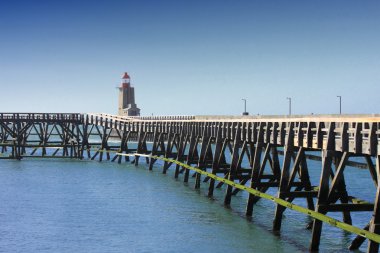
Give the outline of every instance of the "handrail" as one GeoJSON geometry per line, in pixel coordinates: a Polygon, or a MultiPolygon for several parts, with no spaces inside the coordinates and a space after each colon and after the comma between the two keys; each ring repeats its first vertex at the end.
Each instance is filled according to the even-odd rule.
{"type": "Polygon", "coordinates": [[[70,120],[79,121],[83,119],[84,114],[78,113],[0,113],[0,120],[41,120],[45,121],[58,120],[70,120]]]}

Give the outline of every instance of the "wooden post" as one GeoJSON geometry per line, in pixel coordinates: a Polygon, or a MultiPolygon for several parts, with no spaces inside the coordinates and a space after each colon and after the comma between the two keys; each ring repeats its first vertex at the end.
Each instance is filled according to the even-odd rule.
{"type": "MultiPolygon", "coordinates": [[[[234,142],[232,157],[230,169],[228,176],[228,180],[233,181],[235,180],[237,173],[238,168],[239,152],[241,145],[241,141],[240,137],[241,131],[241,123],[238,123],[237,125],[233,125],[234,128],[236,126],[236,132],[234,142]]],[[[227,185],[227,187],[224,200],[224,205],[229,206],[231,201],[232,189],[233,189],[231,185],[227,185]]]]}
{"type": "MultiPolygon", "coordinates": [[[[334,133],[335,127],[335,123],[331,122],[328,129],[326,144],[322,152],[322,168],[319,187],[318,198],[315,212],[316,211],[325,214],[326,212],[325,210],[321,210],[321,206],[328,204],[329,184],[330,176],[332,171],[331,167],[333,158],[335,155],[334,148],[335,150],[335,137],[334,133]]],[[[322,228],[322,221],[314,219],[312,230],[312,237],[310,247],[310,251],[316,251],[319,249],[320,239],[322,228]]]]}
{"type": "MultiPolygon", "coordinates": [[[[375,202],[373,214],[369,227],[369,231],[378,234],[380,234],[380,184],[377,185],[375,202]]],[[[368,252],[378,252],[379,250],[379,244],[370,240],[368,244],[368,252]]],[[[380,152],[378,151],[379,152],[376,157],[376,169],[378,180],[379,183],[380,177],[380,152]]]]}
{"type": "MultiPolygon", "coordinates": [[[[221,157],[224,152],[223,147],[226,147],[223,145],[224,141],[222,137],[222,129],[224,126],[224,124],[218,123],[217,126],[217,134],[215,142],[215,148],[213,160],[212,165],[212,174],[216,175],[219,168],[220,167],[221,157]]],[[[213,195],[215,184],[215,180],[211,178],[209,184],[208,196],[210,197],[214,196],[213,195]]]]}
{"type": "MultiPolygon", "coordinates": [[[[284,195],[283,193],[287,190],[289,179],[289,171],[292,158],[294,151],[294,123],[290,122],[288,126],[287,134],[286,145],[284,148],[284,158],[281,177],[278,195],[278,197],[284,199],[284,195]]],[[[276,206],[275,217],[273,223],[273,229],[274,231],[278,231],[281,229],[282,217],[285,207],[278,205],[276,206]]]]}
{"type": "MultiPolygon", "coordinates": [[[[251,188],[255,188],[258,181],[258,178],[261,165],[261,155],[264,143],[263,144],[264,132],[264,123],[260,123],[258,127],[258,131],[254,128],[253,131],[257,131],[257,135],[256,139],[255,150],[253,161],[253,165],[251,175],[251,188]]],[[[249,194],[249,195],[246,208],[246,215],[248,216],[252,216],[253,210],[253,204],[254,206],[256,196],[249,194]]]]}

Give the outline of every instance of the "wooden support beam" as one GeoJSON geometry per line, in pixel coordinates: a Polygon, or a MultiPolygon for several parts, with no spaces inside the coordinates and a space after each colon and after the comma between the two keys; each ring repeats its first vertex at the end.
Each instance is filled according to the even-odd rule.
{"type": "MultiPolygon", "coordinates": [[[[226,142],[227,140],[222,137],[222,128],[224,127],[224,123],[223,125],[219,124],[217,128],[217,135],[215,143],[214,160],[213,158],[212,169],[212,174],[216,175],[220,167],[223,158],[226,146],[226,142]]],[[[215,185],[215,181],[214,179],[210,179],[208,194],[209,197],[212,197],[213,195],[215,185]]]]}
{"type": "MultiPolygon", "coordinates": [[[[334,149],[335,144],[334,133],[335,125],[334,123],[330,123],[328,131],[327,139],[326,144],[323,148],[327,148],[322,151],[322,169],[319,187],[318,199],[316,209],[317,212],[325,213],[320,211],[320,206],[329,204],[328,203],[329,188],[329,184],[330,176],[332,171],[331,167],[333,158],[335,154],[334,149]]],[[[319,248],[320,240],[322,229],[322,221],[315,219],[313,223],[312,230],[312,237],[310,247],[310,251],[317,251],[319,248]]]]}
{"type": "MultiPolygon", "coordinates": [[[[199,138],[195,134],[195,126],[193,125],[192,131],[190,137],[189,136],[190,141],[189,145],[189,149],[186,163],[189,165],[193,164],[195,160],[196,160],[198,156],[199,158],[197,148],[199,138]]],[[[187,169],[185,169],[184,182],[188,182],[189,176],[189,170],[187,169]]]]}
{"type": "MultiPolygon", "coordinates": [[[[288,126],[286,141],[286,145],[284,148],[284,158],[280,183],[278,195],[278,197],[284,199],[285,197],[282,193],[287,191],[288,184],[289,180],[289,172],[292,158],[294,150],[294,123],[290,122],[288,126]]],[[[281,229],[282,217],[285,207],[278,205],[276,206],[275,217],[273,223],[273,229],[274,231],[278,231],[281,229]]]]}
{"type": "MultiPolygon", "coordinates": [[[[253,188],[257,188],[256,185],[259,181],[259,176],[261,165],[261,155],[263,147],[264,146],[263,139],[264,123],[260,123],[257,127],[258,132],[255,145],[255,150],[251,175],[251,183],[250,187],[253,188]]],[[[253,206],[256,201],[256,196],[249,194],[249,195],[246,208],[246,216],[252,216],[253,210],[253,206]]],[[[256,130],[255,128],[254,131],[256,130]]]]}
{"type": "MultiPolygon", "coordinates": [[[[233,150],[231,164],[230,171],[228,175],[228,180],[234,181],[236,178],[238,168],[239,160],[239,153],[241,145],[240,135],[241,133],[241,125],[240,123],[236,125],[231,125],[233,126],[233,130],[235,130],[235,136],[233,150]]],[[[229,206],[231,202],[232,191],[233,189],[231,185],[227,185],[226,191],[224,199],[224,205],[229,206]]]]}
{"type": "MultiPolygon", "coordinates": [[[[378,234],[380,234],[380,184],[378,184],[376,190],[375,204],[374,205],[373,214],[369,227],[369,231],[378,234]]],[[[379,244],[375,242],[370,240],[368,244],[368,252],[378,252],[379,250],[379,244]]],[[[377,181],[379,181],[380,173],[380,151],[376,157],[376,163],[377,181]]]]}

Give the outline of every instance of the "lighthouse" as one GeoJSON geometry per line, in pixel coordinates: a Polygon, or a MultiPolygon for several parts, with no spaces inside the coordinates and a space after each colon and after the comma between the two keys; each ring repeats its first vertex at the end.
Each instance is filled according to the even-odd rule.
{"type": "Polygon", "coordinates": [[[140,114],[140,110],[137,106],[135,102],[135,98],[134,87],[132,87],[130,81],[130,77],[126,71],[122,77],[122,82],[120,87],[118,87],[119,91],[119,92],[118,115],[123,116],[139,116],[140,114]]]}

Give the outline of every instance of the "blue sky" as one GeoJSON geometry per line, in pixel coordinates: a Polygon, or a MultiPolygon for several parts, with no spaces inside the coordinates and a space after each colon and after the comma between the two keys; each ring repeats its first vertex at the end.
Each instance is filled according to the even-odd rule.
{"type": "Polygon", "coordinates": [[[242,98],[247,98],[247,110],[252,114],[286,114],[288,109],[286,97],[292,97],[294,114],[314,114],[337,113],[339,109],[337,94],[342,96],[343,113],[380,113],[379,95],[380,89],[380,1],[337,0],[323,1],[257,1],[253,0],[219,1],[144,0],[138,1],[44,1],[2,1],[0,3],[0,63],[1,111],[62,112],[117,112],[117,87],[123,72],[128,71],[136,90],[136,100],[144,115],[193,114],[240,114],[244,108],[242,98]]]}

